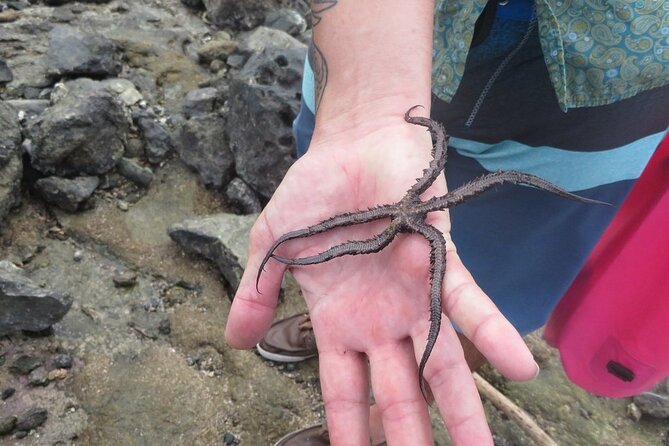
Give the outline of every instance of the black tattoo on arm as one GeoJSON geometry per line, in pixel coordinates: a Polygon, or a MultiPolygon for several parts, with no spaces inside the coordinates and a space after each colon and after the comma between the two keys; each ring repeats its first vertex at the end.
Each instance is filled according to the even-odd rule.
{"type": "Polygon", "coordinates": [[[318,111],[327,82],[328,70],[327,62],[322,52],[315,44],[312,39],[312,43],[309,47],[309,60],[314,76],[314,91],[316,111],[318,111]]]}
{"type": "Polygon", "coordinates": [[[319,24],[322,19],[322,13],[334,7],[338,2],[338,0],[312,0],[311,8],[312,14],[312,18],[313,22],[312,26],[315,27],[319,24]]]}
{"type": "MultiPolygon", "coordinates": [[[[316,44],[314,38],[309,48],[309,61],[314,74],[315,86],[315,99],[316,113],[318,110],[327,84],[328,72],[328,65],[323,53],[316,44]]],[[[322,14],[336,6],[339,0],[312,0],[311,8],[312,8],[313,29],[322,21],[322,14]]]]}

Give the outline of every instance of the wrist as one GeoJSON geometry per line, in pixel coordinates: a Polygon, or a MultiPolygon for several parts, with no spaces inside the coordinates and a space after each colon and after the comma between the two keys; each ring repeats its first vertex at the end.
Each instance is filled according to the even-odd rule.
{"type": "Polygon", "coordinates": [[[411,115],[430,116],[430,101],[429,95],[421,101],[416,94],[409,95],[397,94],[398,95],[372,98],[359,102],[352,101],[349,105],[324,104],[317,113],[312,143],[336,143],[365,140],[369,135],[390,131],[394,133],[414,133],[419,130],[424,134],[424,129],[406,124],[404,119],[405,113],[411,108],[417,105],[422,106],[413,110],[411,115]]]}

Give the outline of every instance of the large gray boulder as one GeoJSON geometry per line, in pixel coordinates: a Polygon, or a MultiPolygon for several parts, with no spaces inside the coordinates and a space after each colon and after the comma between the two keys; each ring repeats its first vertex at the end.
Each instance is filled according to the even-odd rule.
{"type": "Polygon", "coordinates": [[[74,174],[95,175],[104,173],[112,169],[123,155],[129,131],[129,121],[120,102],[102,83],[83,78],[66,84],[64,92],[60,94],[55,104],[44,111],[29,128],[32,141],[29,153],[33,167],[44,173],[65,176],[74,174]]]}
{"type": "Polygon", "coordinates": [[[71,179],[52,176],[36,180],[35,187],[37,191],[44,200],[59,207],[64,210],[70,212],[75,212],[81,209],[93,193],[100,183],[98,177],[94,176],[80,177],[71,179]]]}
{"type": "Polygon", "coordinates": [[[300,107],[301,78],[302,66],[307,49],[306,45],[279,31],[273,30],[267,36],[278,33],[284,37],[276,40],[283,46],[273,46],[271,40],[265,41],[264,48],[251,56],[240,72],[235,75],[231,83],[229,95],[230,112],[226,127],[230,142],[230,147],[234,155],[237,174],[263,198],[269,199],[272,195],[295,159],[295,152],[292,123],[300,107]]]}
{"type": "Polygon", "coordinates": [[[200,218],[190,219],[171,226],[168,231],[170,237],[188,252],[201,255],[215,263],[218,267],[221,273],[233,290],[237,290],[245,266],[248,259],[248,238],[250,229],[257,218],[257,214],[243,216],[223,213],[200,218]]]}
{"type": "Polygon", "coordinates": [[[234,158],[228,146],[225,130],[225,121],[218,114],[213,113],[195,117],[183,122],[179,136],[178,150],[181,160],[198,173],[200,180],[207,186],[219,189],[227,185],[234,175],[234,158]]]}
{"type": "Polygon", "coordinates": [[[102,77],[115,76],[121,71],[121,64],[115,59],[115,47],[112,41],[98,34],[86,32],[73,27],[60,25],[53,28],[49,35],[49,48],[47,54],[48,73],[54,77],[61,76],[77,76],[102,77]]]}
{"type": "Polygon", "coordinates": [[[23,173],[23,167],[21,159],[21,132],[17,110],[10,105],[3,101],[0,101],[0,222],[6,217],[10,210],[19,204],[20,200],[20,185],[23,173]]]}
{"type": "Polygon", "coordinates": [[[55,290],[41,287],[23,275],[22,271],[7,261],[0,261],[0,317],[0,337],[19,330],[36,331],[45,330],[60,320],[69,310],[72,304],[72,298],[68,295],[55,290]]]}

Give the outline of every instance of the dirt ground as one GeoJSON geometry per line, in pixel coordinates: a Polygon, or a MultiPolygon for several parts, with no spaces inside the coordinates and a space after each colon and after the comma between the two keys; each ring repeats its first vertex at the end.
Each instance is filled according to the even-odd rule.
{"type": "MultiPolygon", "coordinates": [[[[0,405],[0,417],[38,406],[49,409],[47,422],[24,438],[0,437],[0,445],[137,445],[224,444],[224,437],[245,445],[270,445],[288,431],[319,422],[324,412],[319,395],[316,359],[292,366],[269,363],[253,352],[230,350],[223,341],[223,330],[230,302],[218,270],[206,261],[186,254],[165,234],[168,226],[181,220],[226,210],[219,195],[199,186],[195,176],[175,161],[162,168],[160,181],[171,187],[158,187],[124,213],[111,201],[100,200],[94,210],[78,214],[53,213],[29,197],[3,230],[0,257],[7,259],[31,258],[26,267],[32,280],[69,293],[75,298],[72,309],[47,337],[31,337],[19,334],[0,340],[0,351],[7,365],[23,353],[46,359],[58,351],[71,352],[75,364],[64,379],[45,386],[32,386],[0,366],[0,383],[17,388],[15,395],[0,405]],[[131,288],[115,288],[112,278],[119,272],[129,270],[137,273],[137,284],[131,288]],[[157,330],[163,320],[169,321],[169,334],[157,330]],[[75,262],[75,251],[81,259],[75,262]]],[[[535,381],[524,384],[509,382],[487,367],[481,374],[534,418],[559,445],[667,445],[668,423],[644,417],[636,422],[627,415],[628,400],[610,400],[592,396],[568,383],[556,354],[536,333],[527,339],[543,371],[535,381]]],[[[498,445],[533,445],[532,441],[511,421],[489,403],[484,402],[498,445]]],[[[305,309],[294,282],[288,281],[286,295],[277,311],[280,318],[305,309]]],[[[434,412],[436,444],[449,445],[445,431],[434,412]]]]}

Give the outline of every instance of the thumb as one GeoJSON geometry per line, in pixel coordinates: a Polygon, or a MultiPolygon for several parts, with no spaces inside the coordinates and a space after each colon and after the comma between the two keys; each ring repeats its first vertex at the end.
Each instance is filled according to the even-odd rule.
{"type": "Polygon", "coordinates": [[[252,347],[262,338],[269,328],[273,320],[283,277],[286,267],[279,262],[270,259],[263,267],[263,271],[258,271],[265,255],[272,245],[274,239],[268,227],[264,212],[262,213],[251,230],[249,240],[249,254],[247,263],[230,311],[226,325],[225,334],[226,341],[232,348],[247,349],[252,347]]]}

